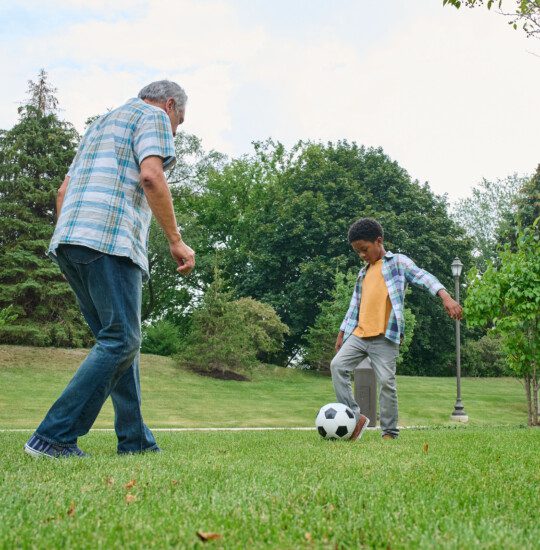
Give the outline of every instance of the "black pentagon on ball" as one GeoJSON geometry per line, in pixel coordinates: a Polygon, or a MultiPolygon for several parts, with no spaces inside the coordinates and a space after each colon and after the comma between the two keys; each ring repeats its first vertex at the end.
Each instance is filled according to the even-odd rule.
{"type": "Polygon", "coordinates": [[[321,426],[319,426],[318,429],[319,434],[324,438],[327,434],[326,430],[321,426]]]}
{"type": "Polygon", "coordinates": [[[334,419],[337,413],[337,411],[333,408],[329,408],[324,412],[326,419],[334,419]]]}
{"type": "Polygon", "coordinates": [[[349,418],[353,418],[354,416],[354,415],[351,410],[347,408],[346,411],[345,411],[349,418]]]}
{"type": "Polygon", "coordinates": [[[340,437],[341,437],[345,436],[348,432],[348,430],[346,426],[339,426],[336,431],[335,433],[340,437]]]}

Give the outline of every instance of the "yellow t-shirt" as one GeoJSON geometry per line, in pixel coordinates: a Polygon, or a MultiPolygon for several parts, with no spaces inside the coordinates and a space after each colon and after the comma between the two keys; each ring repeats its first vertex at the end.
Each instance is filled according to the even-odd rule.
{"type": "Polygon", "coordinates": [[[382,258],[375,263],[369,266],[362,283],[361,301],[359,311],[359,318],[358,325],[352,334],[364,338],[377,336],[381,334],[385,334],[390,314],[392,308],[386,284],[382,272],[382,258]]]}

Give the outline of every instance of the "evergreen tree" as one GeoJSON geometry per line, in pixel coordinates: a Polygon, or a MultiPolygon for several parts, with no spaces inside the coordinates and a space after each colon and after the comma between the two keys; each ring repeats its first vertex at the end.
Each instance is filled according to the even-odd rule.
{"type": "Polygon", "coordinates": [[[89,334],[82,320],[72,293],[57,267],[45,254],[56,222],[54,206],[57,191],[72,161],[79,136],[71,124],[60,121],[55,113],[57,101],[53,94],[54,89],[49,86],[46,73],[41,71],[37,83],[30,82],[28,102],[19,108],[19,122],[8,131],[0,131],[0,309],[12,305],[16,320],[0,328],[0,342],[6,343],[40,345],[81,345],[88,342],[89,334]]]}

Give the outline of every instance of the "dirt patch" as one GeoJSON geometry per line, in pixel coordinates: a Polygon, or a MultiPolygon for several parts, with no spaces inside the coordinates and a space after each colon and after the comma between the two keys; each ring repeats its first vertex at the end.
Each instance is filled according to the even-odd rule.
{"type": "Polygon", "coordinates": [[[222,380],[245,381],[249,381],[249,378],[242,374],[233,371],[227,370],[224,371],[220,369],[216,368],[209,370],[204,370],[196,369],[192,368],[191,370],[197,374],[202,376],[209,377],[222,380]]]}

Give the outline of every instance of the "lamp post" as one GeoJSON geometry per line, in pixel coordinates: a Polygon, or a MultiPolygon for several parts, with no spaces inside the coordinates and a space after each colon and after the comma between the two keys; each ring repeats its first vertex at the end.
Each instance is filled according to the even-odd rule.
{"type": "MultiPolygon", "coordinates": [[[[460,422],[468,422],[468,416],[465,411],[461,399],[461,368],[460,345],[460,320],[456,318],[455,323],[456,351],[456,366],[457,388],[457,396],[455,406],[451,416],[452,420],[460,422]]],[[[459,280],[463,265],[457,256],[451,265],[455,283],[455,299],[459,304],[459,280]]]]}

